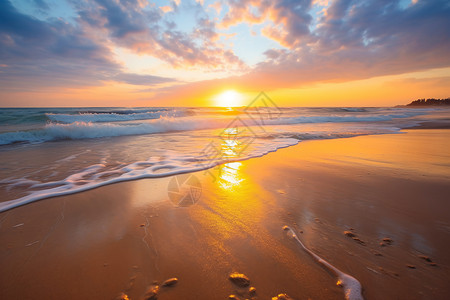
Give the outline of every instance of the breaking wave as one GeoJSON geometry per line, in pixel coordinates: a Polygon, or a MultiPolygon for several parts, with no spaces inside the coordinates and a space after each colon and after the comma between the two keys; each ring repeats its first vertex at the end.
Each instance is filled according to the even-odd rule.
{"type": "Polygon", "coordinates": [[[321,123],[360,122],[369,122],[388,121],[397,118],[405,118],[420,114],[417,112],[408,112],[392,114],[345,116],[307,116],[285,117],[263,120],[258,119],[257,116],[242,117],[238,118],[230,117],[215,118],[200,116],[190,116],[186,117],[174,116],[159,116],[160,112],[149,112],[141,114],[101,114],[53,115],[49,114],[48,117],[65,123],[47,123],[42,128],[29,130],[0,133],[0,145],[4,145],[18,143],[40,143],[49,141],[87,139],[107,137],[112,137],[132,135],[139,135],[170,132],[225,128],[229,127],[230,123],[237,120],[236,126],[279,125],[287,125],[321,123]],[[158,115],[158,118],[143,121],[138,123],[134,122],[123,123],[117,122],[120,118],[131,120],[130,118],[138,118],[142,115],[149,116],[154,114],[158,115]],[[116,122],[108,122],[108,118],[112,119],[116,122]]]}

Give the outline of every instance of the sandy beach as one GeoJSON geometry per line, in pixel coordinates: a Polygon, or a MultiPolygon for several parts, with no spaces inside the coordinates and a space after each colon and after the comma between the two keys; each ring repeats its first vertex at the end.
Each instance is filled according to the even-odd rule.
{"type": "Polygon", "coordinates": [[[137,180],[109,185],[85,192],[39,201],[0,213],[0,287],[2,299],[114,299],[123,293],[131,299],[142,299],[148,287],[173,277],[178,278],[178,283],[171,287],[161,287],[157,299],[227,299],[232,293],[240,299],[252,298],[247,289],[236,286],[227,278],[233,271],[245,274],[256,289],[255,299],[268,299],[284,292],[294,299],[345,299],[344,292],[333,273],[319,264],[281,229],[286,225],[293,228],[304,245],[340,270],[356,278],[362,284],[364,299],[447,299],[450,292],[450,258],[447,253],[450,246],[450,170],[450,129],[415,129],[396,134],[364,136],[343,139],[308,141],[258,158],[227,164],[206,172],[178,175],[178,179],[195,176],[201,184],[201,195],[194,204],[178,207],[168,197],[168,186],[173,177],[137,180]]]}

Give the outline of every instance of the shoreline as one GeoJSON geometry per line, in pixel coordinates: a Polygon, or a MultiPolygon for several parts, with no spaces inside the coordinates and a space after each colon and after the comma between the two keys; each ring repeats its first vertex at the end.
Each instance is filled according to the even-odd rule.
{"type": "Polygon", "coordinates": [[[202,187],[202,196],[198,202],[188,207],[176,207],[168,200],[167,185],[172,177],[133,180],[105,186],[79,193],[35,202],[0,213],[0,260],[4,269],[0,287],[9,298],[29,299],[38,294],[51,299],[89,297],[109,300],[124,292],[132,299],[139,299],[155,279],[160,282],[172,277],[180,278],[176,286],[162,290],[159,299],[226,299],[230,293],[242,298],[248,295],[228,281],[228,274],[233,271],[245,273],[256,288],[258,298],[265,299],[284,292],[296,299],[313,298],[344,299],[343,290],[336,285],[335,278],[315,262],[282,232],[282,225],[292,226],[306,246],[342,271],[355,277],[361,282],[365,299],[380,299],[398,297],[443,299],[450,291],[446,284],[450,262],[445,254],[449,244],[448,204],[443,200],[450,190],[447,156],[424,159],[423,154],[435,154],[432,145],[448,140],[449,130],[407,130],[403,135],[372,135],[341,139],[308,141],[256,158],[219,166],[225,177],[215,181],[204,171],[189,173],[198,177],[202,187]],[[427,144],[414,152],[411,146],[423,141],[427,144]],[[380,246],[383,238],[392,238],[392,245],[380,246]],[[427,195],[433,195],[432,204],[423,201],[427,195]],[[350,231],[357,239],[349,238],[344,231],[350,231]],[[425,256],[438,265],[433,265],[419,255],[425,256]]]}
{"type": "Polygon", "coordinates": [[[450,120],[448,119],[444,119],[446,120],[432,121],[424,121],[417,125],[416,126],[407,128],[408,130],[411,129],[450,129],[450,120]]]}

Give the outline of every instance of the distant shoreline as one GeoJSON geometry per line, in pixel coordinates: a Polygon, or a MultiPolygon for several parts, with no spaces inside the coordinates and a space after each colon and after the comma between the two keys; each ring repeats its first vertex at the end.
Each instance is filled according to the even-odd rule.
{"type": "Polygon", "coordinates": [[[405,106],[409,107],[413,107],[430,106],[450,106],[450,98],[442,99],[428,98],[430,99],[419,99],[415,100],[405,106]]]}

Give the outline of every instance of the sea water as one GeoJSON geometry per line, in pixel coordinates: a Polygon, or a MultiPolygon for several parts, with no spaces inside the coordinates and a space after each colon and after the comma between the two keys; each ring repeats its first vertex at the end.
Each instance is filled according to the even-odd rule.
{"type": "Polygon", "coordinates": [[[431,108],[415,109],[405,107],[397,108],[281,108],[274,106],[268,107],[216,108],[145,107],[141,108],[0,108],[0,212],[22,205],[49,197],[79,192],[111,183],[142,178],[158,177],[206,169],[221,163],[261,156],[281,148],[295,145],[304,140],[340,138],[371,134],[398,133],[400,129],[413,126],[424,120],[431,120],[439,110],[431,108]]]}

